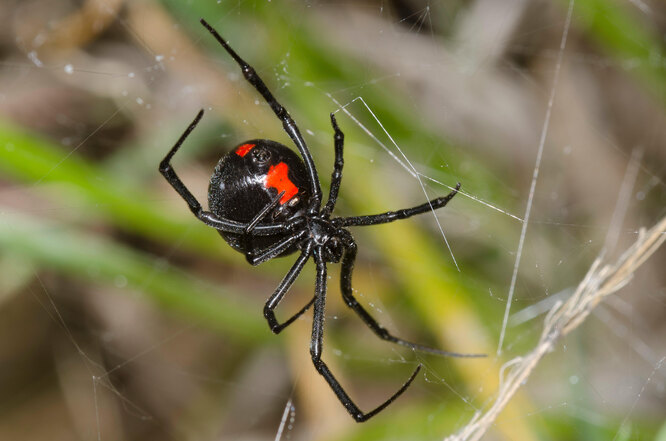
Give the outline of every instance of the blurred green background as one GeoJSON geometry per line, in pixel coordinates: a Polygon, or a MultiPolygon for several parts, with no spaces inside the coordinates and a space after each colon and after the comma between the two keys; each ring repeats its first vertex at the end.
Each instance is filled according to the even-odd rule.
{"type": "MultiPolygon", "coordinates": [[[[293,403],[281,440],[437,440],[461,429],[472,416],[492,403],[503,363],[529,350],[539,337],[544,311],[572,291],[602,247],[627,168],[638,163],[616,253],[635,240],[638,227],[649,226],[666,213],[666,57],[666,7],[659,1],[576,0],[560,67],[556,66],[570,1],[417,0],[339,1],[148,0],[4,0],[0,6],[0,440],[274,440],[288,402],[293,403]],[[370,214],[419,204],[462,182],[462,192],[444,210],[393,224],[352,230],[361,248],[353,279],[357,297],[381,323],[400,336],[452,351],[489,354],[487,359],[447,359],[409,351],[378,340],[339,299],[337,266],[330,264],[325,359],[359,405],[368,411],[395,391],[419,361],[426,367],[405,395],[368,423],[354,424],[309,359],[310,313],[275,337],[262,318],[263,304],[294,260],[294,256],[251,267],[211,229],[198,222],[157,171],[157,165],[201,107],[207,114],[173,161],[176,170],[200,201],[205,201],[209,176],[218,158],[246,138],[269,138],[291,145],[271,110],[241,78],[237,67],[197,21],[204,16],[258,72],[299,125],[312,152],[326,193],[333,162],[333,135],[328,115],[335,110],[346,137],[344,174],[337,214],[370,214]],[[555,97],[502,352],[497,349],[536,157],[552,91],[555,97]]],[[[540,366],[485,439],[528,440],[663,440],[666,409],[666,282],[662,249],[621,293],[604,304],[540,366]]],[[[312,296],[314,272],[309,265],[277,312],[283,318],[312,296]]]]}

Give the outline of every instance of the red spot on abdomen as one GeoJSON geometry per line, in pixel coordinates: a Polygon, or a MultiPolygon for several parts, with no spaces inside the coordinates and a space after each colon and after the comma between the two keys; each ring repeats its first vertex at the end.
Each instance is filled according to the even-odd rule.
{"type": "Polygon", "coordinates": [[[235,152],[238,156],[243,157],[251,150],[255,147],[255,144],[244,144],[236,148],[235,152]]]}
{"type": "Polygon", "coordinates": [[[290,200],[295,195],[298,193],[298,188],[290,180],[288,176],[289,167],[286,163],[282,162],[278,164],[270,167],[265,179],[265,188],[275,188],[278,193],[285,192],[279,202],[283,204],[290,200]]]}

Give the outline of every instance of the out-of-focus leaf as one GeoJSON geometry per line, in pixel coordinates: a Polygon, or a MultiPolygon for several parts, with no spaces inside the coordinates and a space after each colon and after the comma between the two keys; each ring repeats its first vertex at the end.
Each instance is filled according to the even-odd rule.
{"type": "Polygon", "coordinates": [[[576,0],[574,8],[574,16],[587,28],[587,32],[612,56],[626,69],[631,72],[635,72],[641,80],[651,91],[661,93],[662,103],[666,104],[666,97],[663,93],[663,87],[666,82],[666,57],[664,51],[663,40],[660,42],[655,30],[650,29],[640,22],[641,11],[636,3],[611,0],[576,0]]]}
{"type": "MultiPolygon", "coordinates": [[[[183,205],[184,211],[166,213],[157,210],[151,196],[118,178],[105,172],[105,170],[85,161],[81,157],[61,149],[48,140],[0,120],[0,172],[28,185],[20,191],[31,191],[44,184],[54,183],[61,184],[52,196],[59,199],[58,205],[76,207],[85,204],[85,208],[80,210],[94,218],[106,215],[121,228],[138,233],[157,240],[170,241],[175,237],[188,236],[183,246],[214,256],[226,252],[230,255],[231,251],[218,242],[210,239],[215,236],[215,232],[197,221],[193,222],[188,209],[183,205]]],[[[157,164],[154,171],[157,175],[157,164]]]]}
{"type": "Polygon", "coordinates": [[[129,291],[141,293],[162,307],[199,324],[228,333],[248,341],[261,341],[272,335],[262,317],[241,301],[237,300],[240,296],[223,287],[212,287],[190,277],[185,273],[172,269],[165,261],[139,252],[68,225],[34,220],[27,217],[5,213],[0,222],[0,249],[8,254],[32,261],[36,267],[51,268],[68,275],[95,283],[115,284],[120,279],[129,291]]]}

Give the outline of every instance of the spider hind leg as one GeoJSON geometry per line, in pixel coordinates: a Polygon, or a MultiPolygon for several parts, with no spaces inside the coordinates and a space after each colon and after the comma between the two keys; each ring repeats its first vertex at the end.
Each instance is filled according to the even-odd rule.
{"type": "Polygon", "coordinates": [[[370,412],[364,413],[359,408],[352,400],[337,380],[321,357],[323,348],[324,314],[325,308],[327,270],[326,265],[321,248],[314,249],[314,257],[317,268],[314,308],[313,327],[310,349],[311,356],[313,363],[319,374],[323,376],[339,400],[351,416],[358,422],[363,422],[374,416],[385,408],[398,398],[411,384],[420,370],[422,365],[419,364],[408,379],[394,394],[381,404],[370,412]]]}
{"type": "Polygon", "coordinates": [[[348,307],[350,307],[377,336],[384,340],[408,347],[413,350],[430,353],[443,356],[462,358],[472,358],[485,357],[485,354],[466,354],[447,351],[437,349],[427,346],[410,342],[395,336],[390,333],[375,320],[356,299],[353,295],[351,280],[355,260],[357,251],[357,247],[353,239],[349,236],[346,241],[345,252],[342,262],[341,275],[341,290],[343,299],[348,307]]]}

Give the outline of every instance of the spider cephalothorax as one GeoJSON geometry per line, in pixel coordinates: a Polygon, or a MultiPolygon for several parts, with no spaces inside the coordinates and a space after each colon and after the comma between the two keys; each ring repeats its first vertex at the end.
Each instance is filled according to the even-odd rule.
{"type": "Polygon", "coordinates": [[[323,207],[321,189],[315,165],[297,126],[287,111],[275,98],[252,67],[244,61],[203,18],[202,23],[239,65],[245,78],[265,99],[298,149],[301,158],[284,145],[268,140],[251,140],[239,145],[220,160],[211,178],[208,195],[210,211],[204,211],[197,200],[181,181],[171,166],[171,159],[204,115],[202,109],[160,164],[160,172],[188,204],[191,211],[203,222],[216,229],[233,248],[243,253],[251,264],[256,265],[274,258],[300,252],[299,257],[265,304],[264,315],[272,332],[279,333],[314,304],[313,328],[310,350],[313,363],[351,416],[358,422],[365,421],[385,408],[407,389],[421,368],[420,363],[400,389],[372,411],[364,413],[354,403],[322,360],[323,330],[327,283],[327,264],[341,262],[340,286],[344,301],[379,338],[417,350],[454,357],[476,357],[481,355],[452,353],[409,342],[392,335],[376,321],[354,297],[351,282],[357,247],[347,227],[373,225],[391,222],[444,207],[457,193],[460,183],[446,196],[435,199],[415,207],[373,215],[350,217],[332,217],[342,177],[344,137],[332,113],[330,117],[334,133],[335,159],[328,199],[323,207]],[[289,319],[280,323],[273,312],[311,257],[316,265],[315,295],[312,299],[289,319]]]}

